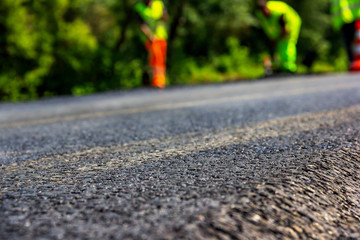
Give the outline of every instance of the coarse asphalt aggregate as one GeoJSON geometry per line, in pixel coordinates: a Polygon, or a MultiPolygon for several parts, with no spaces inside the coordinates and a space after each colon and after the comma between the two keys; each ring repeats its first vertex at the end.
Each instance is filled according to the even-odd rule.
{"type": "Polygon", "coordinates": [[[335,239],[360,240],[360,75],[354,74],[333,75],[274,78],[258,81],[238,82],[200,86],[171,87],[165,90],[143,89],[111,92],[79,97],[60,97],[31,102],[0,103],[0,239],[335,239]]]}

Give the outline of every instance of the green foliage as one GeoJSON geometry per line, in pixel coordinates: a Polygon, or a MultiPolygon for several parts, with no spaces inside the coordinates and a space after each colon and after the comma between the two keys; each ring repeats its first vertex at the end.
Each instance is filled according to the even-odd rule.
{"type": "MultiPolygon", "coordinates": [[[[1,0],[0,5],[0,89],[0,100],[18,101],[62,94],[84,95],[96,92],[124,88],[141,87],[143,74],[147,71],[147,54],[140,37],[139,20],[133,10],[133,6],[138,0],[1,0]]],[[[168,84],[193,84],[260,77],[263,73],[261,57],[269,51],[268,44],[253,14],[256,0],[193,0],[171,1],[165,1],[170,16],[169,27],[168,72],[168,84]]],[[[347,65],[345,53],[342,49],[341,37],[331,29],[328,0],[310,1],[287,0],[299,13],[303,19],[303,26],[298,46],[299,63],[306,58],[309,53],[315,52],[317,59],[310,69],[300,65],[299,72],[311,71],[315,72],[344,71],[347,65]]]]}

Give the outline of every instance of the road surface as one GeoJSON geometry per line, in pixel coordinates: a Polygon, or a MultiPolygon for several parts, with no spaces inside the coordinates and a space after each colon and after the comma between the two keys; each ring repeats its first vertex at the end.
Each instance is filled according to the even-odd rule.
{"type": "Polygon", "coordinates": [[[188,87],[175,87],[162,91],[145,89],[115,92],[81,97],[64,97],[25,103],[1,103],[0,109],[0,239],[360,239],[360,75],[331,75],[327,76],[306,76],[259,81],[188,87]]]}

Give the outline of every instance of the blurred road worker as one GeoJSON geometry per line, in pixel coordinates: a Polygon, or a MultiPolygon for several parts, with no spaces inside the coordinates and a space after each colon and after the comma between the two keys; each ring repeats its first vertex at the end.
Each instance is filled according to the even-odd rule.
{"type": "Polygon", "coordinates": [[[168,19],[168,15],[164,4],[162,0],[146,0],[142,2],[135,5],[135,11],[139,14],[143,21],[140,27],[145,37],[145,46],[149,54],[149,64],[151,69],[151,73],[152,77],[151,84],[154,87],[160,88],[164,88],[166,84],[166,66],[167,44],[167,40],[168,36],[166,26],[166,22],[168,19]]]}
{"type": "Polygon", "coordinates": [[[356,46],[353,52],[353,48],[355,41],[355,37],[360,37],[360,36],[356,36],[356,30],[356,22],[360,20],[360,0],[332,0],[332,4],[331,11],[333,18],[333,25],[336,30],[341,30],[348,57],[349,63],[350,63],[349,68],[351,70],[356,70],[354,64],[356,64],[358,59],[355,59],[356,50],[360,51],[360,46],[356,46]]]}
{"type": "Polygon", "coordinates": [[[276,1],[258,0],[256,15],[258,18],[265,33],[273,43],[274,59],[273,67],[279,69],[273,69],[285,73],[294,73],[297,69],[296,61],[297,55],[297,50],[296,46],[297,44],[302,22],[301,19],[295,10],[285,3],[280,1],[276,1]]]}

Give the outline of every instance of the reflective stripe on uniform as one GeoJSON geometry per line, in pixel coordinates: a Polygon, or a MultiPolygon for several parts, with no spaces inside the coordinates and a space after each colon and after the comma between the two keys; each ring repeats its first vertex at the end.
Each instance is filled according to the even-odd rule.
{"type": "Polygon", "coordinates": [[[360,54],[360,46],[357,46],[355,49],[355,54],[360,54]]]}

